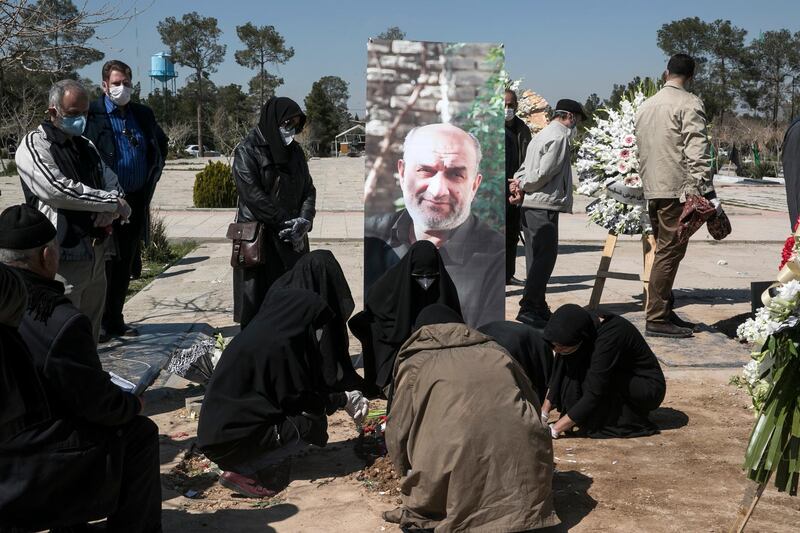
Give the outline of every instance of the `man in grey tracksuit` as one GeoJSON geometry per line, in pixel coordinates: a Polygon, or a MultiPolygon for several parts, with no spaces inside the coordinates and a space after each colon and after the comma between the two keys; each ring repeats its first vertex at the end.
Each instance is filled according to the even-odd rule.
{"type": "Polygon", "coordinates": [[[525,238],[526,263],[528,274],[517,320],[538,327],[543,327],[551,313],[545,299],[546,287],[555,265],[558,248],[558,218],[560,212],[572,213],[573,198],[570,150],[578,122],[586,116],[579,102],[562,98],[557,104],[552,122],[536,135],[528,146],[524,163],[514,175],[518,188],[524,195],[522,206],[522,225],[525,238]]]}

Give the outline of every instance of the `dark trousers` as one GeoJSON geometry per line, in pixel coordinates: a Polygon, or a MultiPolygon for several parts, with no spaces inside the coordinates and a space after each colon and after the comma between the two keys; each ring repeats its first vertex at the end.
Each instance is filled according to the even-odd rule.
{"type": "Polygon", "coordinates": [[[506,201],[506,224],[505,228],[506,250],[506,283],[508,283],[515,273],[515,267],[517,251],[517,245],[519,238],[521,211],[519,206],[512,205],[506,201]]]}
{"type": "Polygon", "coordinates": [[[158,428],[154,422],[143,416],[138,416],[121,428],[124,446],[121,484],[117,508],[107,519],[107,530],[122,533],[154,533],[161,532],[161,494],[158,428]]]}
{"type": "Polygon", "coordinates": [[[677,233],[679,225],[679,219],[684,205],[677,199],[654,199],[648,201],[648,209],[653,229],[653,234],[656,241],[656,247],[653,264],[648,285],[648,297],[646,305],[646,320],[650,322],[656,322],[667,323],[672,309],[672,288],[680,262],[685,255],[688,243],[681,244],[678,240],[677,233]]]}
{"type": "Polygon", "coordinates": [[[106,262],[106,292],[105,309],[102,322],[103,327],[109,332],[124,327],[123,309],[130,281],[131,273],[135,254],[141,252],[140,243],[144,228],[147,209],[145,202],[145,191],[138,191],[133,193],[126,194],[125,199],[130,205],[132,212],[129,223],[123,225],[116,221],[113,226],[113,237],[116,242],[117,252],[116,256],[106,262]]]}
{"type": "Polygon", "coordinates": [[[520,302],[520,312],[534,312],[547,308],[545,297],[547,285],[554,268],[558,253],[558,225],[559,211],[530,208],[522,208],[522,224],[525,240],[525,246],[526,262],[528,270],[523,296],[520,302]]]}

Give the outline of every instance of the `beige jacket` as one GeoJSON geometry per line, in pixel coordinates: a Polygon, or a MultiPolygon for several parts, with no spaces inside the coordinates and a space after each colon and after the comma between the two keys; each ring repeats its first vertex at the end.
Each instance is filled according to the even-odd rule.
{"type": "Polygon", "coordinates": [[[432,528],[437,532],[514,532],[556,525],[559,521],[554,511],[552,494],[553,452],[548,428],[540,419],[540,404],[524,371],[506,351],[488,337],[462,324],[438,324],[424,327],[414,333],[399,351],[394,370],[394,393],[385,435],[389,455],[401,476],[402,507],[384,516],[406,528],[432,528]]]}
{"type": "Polygon", "coordinates": [[[558,121],[554,120],[538,133],[528,145],[524,161],[514,176],[525,193],[522,207],[548,210],[571,213],[573,204],[572,176],[570,158],[570,148],[572,131],[558,121]]]}
{"type": "Polygon", "coordinates": [[[678,198],[684,202],[687,195],[704,195],[714,190],[709,145],[706,128],[706,118],[703,104],[700,99],[672,82],[668,82],[658,93],[645,101],[638,110],[635,121],[635,130],[639,154],[639,170],[646,199],[661,199],[678,198]]]}

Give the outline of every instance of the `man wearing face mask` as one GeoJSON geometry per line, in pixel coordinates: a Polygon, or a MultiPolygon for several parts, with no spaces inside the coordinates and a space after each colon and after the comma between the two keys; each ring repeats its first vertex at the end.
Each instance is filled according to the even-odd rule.
{"type": "Polygon", "coordinates": [[[17,150],[15,158],[26,202],[44,213],[57,229],[57,237],[60,250],[60,263],[57,279],[65,284],[67,297],[92,321],[94,339],[98,340],[106,293],[105,253],[112,222],[119,217],[123,222],[131,217],[131,208],[123,198],[124,194],[113,171],[102,160],[92,142],[83,137],[89,105],[88,93],[80,83],[74,80],[62,80],[54,84],[49,93],[48,119],[24,137],[17,150]]]}
{"type": "Polygon", "coordinates": [[[560,212],[572,213],[573,200],[572,177],[570,154],[571,142],[575,135],[578,122],[587,117],[580,104],[573,100],[563,99],[558,101],[552,121],[536,135],[528,146],[524,162],[514,176],[516,186],[525,193],[522,205],[522,223],[525,239],[527,277],[517,320],[538,327],[544,327],[551,314],[545,299],[546,288],[556,262],[558,250],[558,220],[560,212]]]}
{"type": "Polygon", "coordinates": [[[505,108],[505,156],[506,188],[506,284],[523,285],[524,283],[514,277],[515,271],[517,245],[519,238],[521,210],[520,205],[524,197],[524,193],[516,188],[516,183],[513,179],[516,172],[524,161],[527,148],[531,140],[531,131],[525,122],[515,115],[519,104],[516,93],[510,89],[506,89],[504,98],[505,108]]]}
{"type": "Polygon", "coordinates": [[[167,138],[155,119],[153,112],[149,107],[131,101],[132,87],[132,74],[129,66],[119,60],[112,60],[105,63],[102,69],[102,86],[104,94],[90,105],[85,135],[96,145],[105,163],[115,171],[132,211],[129,224],[114,223],[115,257],[106,264],[107,287],[105,309],[102,322],[101,342],[115,336],[135,336],[138,332],[124,322],[123,307],[130,279],[132,266],[135,258],[140,252],[141,240],[149,240],[149,205],[163,169],[167,150],[167,138]]]}

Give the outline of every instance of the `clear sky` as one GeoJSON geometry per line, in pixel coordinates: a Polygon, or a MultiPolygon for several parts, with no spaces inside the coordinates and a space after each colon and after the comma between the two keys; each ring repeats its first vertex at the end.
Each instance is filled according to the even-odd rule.
{"type": "MultiPolygon", "coordinates": [[[[367,38],[397,25],[413,40],[460,42],[504,42],[507,68],[512,78],[525,78],[524,86],[540,93],[551,103],[564,96],[582,101],[592,93],[607,97],[614,83],[625,83],[635,76],[660,75],[667,59],[656,46],[656,33],[663,23],[695,15],[708,22],[721,17],[748,31],[748,40],[763,31],[786,28],[795,33],[800,30],[800,0],[670,0],[665,2],[622,0],[523,1],[451,0],[404,0],[400,2],[349,0],[194,0],[190,2],[173,0],[122,0],[122,6],[145,10],[127,24],[114,23],[100,29],[92,45],[106,53],[106,59],[117,58],[130,63],[145,92],[149,92],[150,55],[165,49],[156,28],[158,21],[194,10],[202,15],[216,17],[223,32],[221,42],[227,45],[226,60],[210,78],[218,85],[237,83],[246,89],[248,81],[255,73],[236,64],[233,53],[241,46],[234,28],[249,21],[257,25],[274,25],[296,51],[294,57],[276,73],[285,79],[277,94],[295,99],[301,106],[314,81],[325,75],[337,75],[350,83],[350,110],[364,116],[366,53],[367,38]]],[[[101,61],[82,70],[81,74],[99,82],[101,61]]],[[[184,85],[188,69],[179,66],[178,86],[184,85]]],[[[87,0],[92,9],[114,0],[87,0]]]]}

